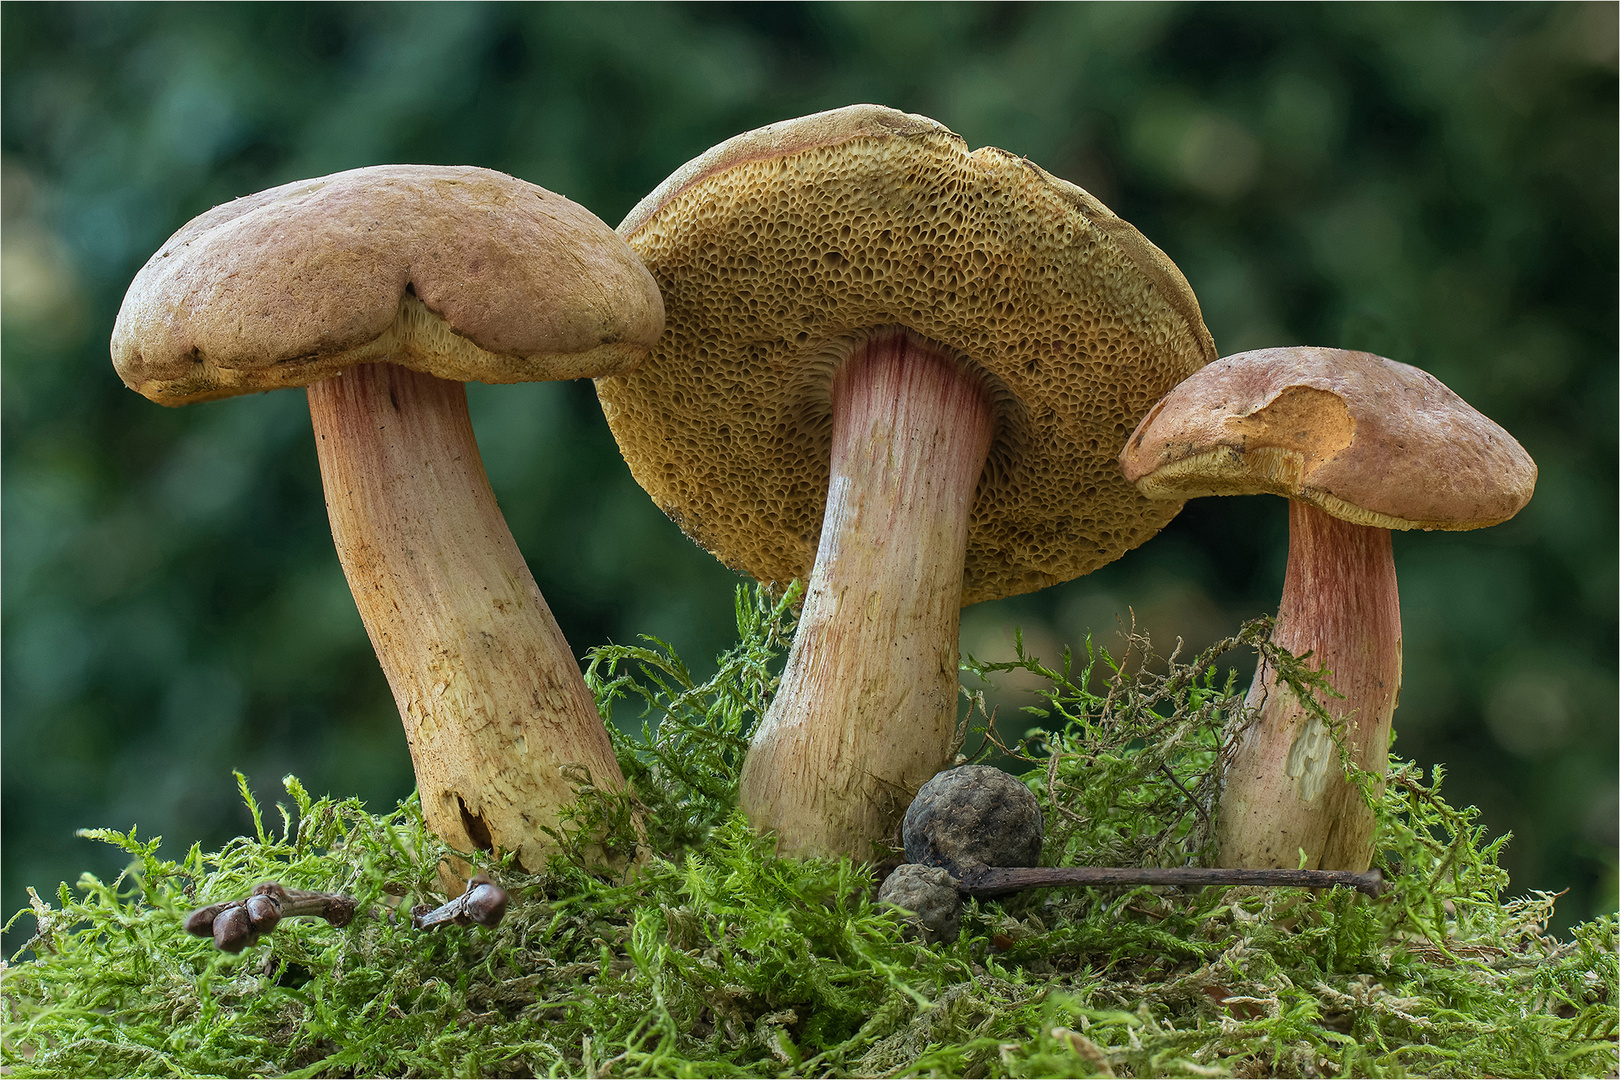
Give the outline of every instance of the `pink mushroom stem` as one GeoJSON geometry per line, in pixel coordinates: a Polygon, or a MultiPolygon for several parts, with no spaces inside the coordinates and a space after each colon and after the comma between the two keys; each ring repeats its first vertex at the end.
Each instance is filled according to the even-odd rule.
{"type": "MultiPolygon", "coordinates": [[[[480,459],[462,385],[387,363],[361,365],[307,387],[331,525],[341,564],[403,719],[427,825],[461,851],[517,852],[524,867],[539,871],[555,843],[545,830],[559,826],[559,811],[577,798],[565,766],[577,766],[605,789],[624,786],[608,735],[568,645],[501,515],[480,459]]],[[[441,867],[447,890],[459,893],[466,867],[441,867]]]]}
{"type": "MultiPolygon", "coordinates": [[[[1399,600],[1389,530],[1346,522],[1300,500],[1290,500],[1290,543],[1285,582],[1272,641],[1296,656],[1309,652],[1308,666],[1325,668],[1329,682],[1342,697],[1322,700],[1327,712],[1342,723],[1342,738],[1355,765],[1382,776],[1387,770],[1392,716],[1398,699],[1402,664],[1399,600]]],[[[1373,855],[1374,816],[1357,787],[1344,776],[1337,746],[1321,720],[1312,716],[1270,663],[1262,662],[1244,704],[1257,715],[1242,734],[1227,773],[1216,830],[1221,866],[1299,868],[1302,849],[1305,869],[1365,871],[1373,855]]]]}
{"type": "Polygon", "coordinates": [[[908,332],[877,333],[855,349],[834,375],[832,391],[833,435],[830,484],[819,545],[798,629],[776,697],[750,748],[741,779],[741,805],[757,829],[776,832],[779,852],[792,855],[837,854],[869,857],[872,842],[889,835],[917,789],[945,765],[957,722],[959,625],[969,515],[994,432],[994,411],[982,381],[947,354],[908,332]]]}

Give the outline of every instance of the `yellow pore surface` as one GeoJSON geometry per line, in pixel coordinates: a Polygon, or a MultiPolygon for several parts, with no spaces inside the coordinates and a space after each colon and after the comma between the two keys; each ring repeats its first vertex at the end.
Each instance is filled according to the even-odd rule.
{"type": "Polygon", "coordinates": [[[880,327],[907,327],[982,373],[996,403],[997,435],[971,511],[963,604],[1028,591],[1083,575],[1148,539],[1180,508],[1144,498],[1122,477],[1116,458],[1139,418],[1170,388],[1216,355],[1190,289],[1170,260],[1088,194],[1015,156],[991,147],[969,153],[961,139],[940,126],[924,133],[856,137],[783,155],[746,160],[680,188],[628,237],[665,296],[667,330],[645,362],[629,374],[598,379],[598,392],[619,445],[638,482],[687,534],[730,566],[769,583],[808,577],[818,541],[829,476],[831,372],[856,343],[880,327]]]}

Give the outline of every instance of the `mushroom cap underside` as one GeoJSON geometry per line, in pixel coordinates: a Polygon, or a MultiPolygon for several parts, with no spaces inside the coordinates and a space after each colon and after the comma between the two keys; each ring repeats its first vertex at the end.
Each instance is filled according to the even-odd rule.
{"type": "Polygon", "coordinates": [[[1200,496],[1270,493],[1311,502],[1329,514],[1360,524],[1391,529],[1463,530],[1493,525],[1514,516],[1530,499],[1538,473],[1532,458],[1513,437],[1424,370],[1367,353],[1327,348],[1297,347],[1260,350],[1226,357],[1200,370],[1169,393],[1140,423],[1119,459],[1124,476],[1152,497],[1178,501],[1200,496]]]}
{"type": "Polygon", "coordinates": [[[112,335],[113,364],[127,385],[155,401],[173,405],[314,382],[355,364],[385,360],[456,381],[510,382],[588,377],[625,369],[639,360],[663,328],[662,304],[655,283],[611,228],[579,205],[536,185],[484,168],[394,165],[362,168],[280,186],[215,207],[180,228],[140,270],[127,292],[112,335]]]}
{"type": "Polygon", "coordinates": [[[808,577],[817,547],[829,479],[832,372],[862,339],[903,328],[980,375],[995,402],[997,433],[971,509],[963,603],[1039,589],[1086,573],[1145,541],[1172,518],[1176,508],[1144,498],[1120,476],[1114,460],[1135,422],[1164,392],[1216,355],[1189,285],[1166,256],[1089,194],[995,147],[970,152],[960,137],[929,119],[867,104],[776,124],[727,141],[680,169],[632,212],[620,229],[657,279],[668,310],[667,331],[637,370],[596,381],[605,413],[635,478],[688,535],[732,567],[772,584],[808,577]]]}

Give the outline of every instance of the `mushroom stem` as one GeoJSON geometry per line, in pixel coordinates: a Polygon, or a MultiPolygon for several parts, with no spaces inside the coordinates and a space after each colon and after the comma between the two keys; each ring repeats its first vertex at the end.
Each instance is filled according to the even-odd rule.
{"type": "MultiPolygon", "coordinates": [[[[1334,517],[1302,500],[1290,500],[1290,546],[1284,588],[1272,641],[1295,655],[1311,652],[1310,665],[1326,668],[1330,683],[1343,697],[1323,700],[1325,709],[1344,723],[1343,736],[1354,763],[1381,776],[1387,771],[1391,723],[1401,679],[1401,631],[1398,595],[1389,529],[1359,525],[1334,517]]],[[[1323,724],[1308,714],[1292,690],[1279,682],[1274,666],[1262,660],[1244,705],[1257,716],[1243,732],[1227,772],[1216,829],[1220,864],[1232,867],[1299,867],[1299,850],[1306,852],[1305,869],[1366,871],[1373,855],[1374,816],[1357,788],[1343,774],[1337,748],[1323,724]]]]}
{"type": "MultiPolygon", "coordinates": [[[[463,385],[390,364],[363,364],[307,388],[332,532],[340,561],[404,722],[427,825],[450,845],[464,851],[516,852],[524,868],[539,871],[556,842],[543,830],[559,826],[559,812],[577,797],[562,767],[580,765],[598,787],[622,788],[623,782],[608,736],[577,665],[496,504],[477,449],[463,385]]],[[[458,893],[467,873],[442,867],[448,890],[458,893]]]]}
{"type": "Polygon", "coordinates": [[[991,443],[995,416],[983,383],[943,351],[906,332],[885,332],[859,344],[833,376],[831,476],[821,536],[798,628],[776,696],[750,747],[741,778],[740,804],[757,830],[775,832],[780,853],[870,855],[870,842],[889,836],[918,788],[945,765],[957,724],[958,640],[969,512],[991,443]]]}

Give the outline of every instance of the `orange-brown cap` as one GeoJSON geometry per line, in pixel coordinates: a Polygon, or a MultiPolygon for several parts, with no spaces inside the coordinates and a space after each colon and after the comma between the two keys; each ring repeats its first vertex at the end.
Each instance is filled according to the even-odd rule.
{"type": "Polygon", "coordinates": [[[597,380],[598,394],[632,474],[673,521],[727,564],[770,583],[809,577],[829,483],[831,372],[858,342],[874,332],[906,328],[981,375],[996,402],[998,430],[971,512],[963,603],[1037,589],[1088,572],[1148,539],[1176,510],[1141,497],[1119,474],[1114,459],[1137,418],[1173,385],[1216,355],[1189,285],[1165,255],[1088,193],[994,147],[970,152],[961,138],[931,119],[863,104],[769,126],[723,142],[678,171],[632,211],[619,229],[659,281],[669,315],[666,334],[636,371],[597,380]]]}
{"type": "Polygon", "coordinates": [[[1535,463],[1516,440],[1426,371],[1370,354],[1345,350],[1301,347],[1260,350],[1227,357],[1207,366],[1173,389],[1140,423],[1119,459],[1124,476],[1150,497],[1176,501],[1200,496],[1270,493],[1307,501],[1334,516],[1360,524],[1391,529],[1464,530],[1496,524],[1515,515],[1531,498],[1537,474],[1535,463]]]}
{"type": "Polygon", "coordinates": [[[589,210],[535,185],[483,168],[400,165],[363,168],[276,187],[214,208],[183,226],[140,270],[126,295],[112,335],[113,364],[127,385],[159,403],[175,405],[317,381],[352,365],[385,360],[455,381],[510,382],[588,377],[621,370],[640,360],[662,329],[663,312],[656,286],[625,243],[589,210]]]}

